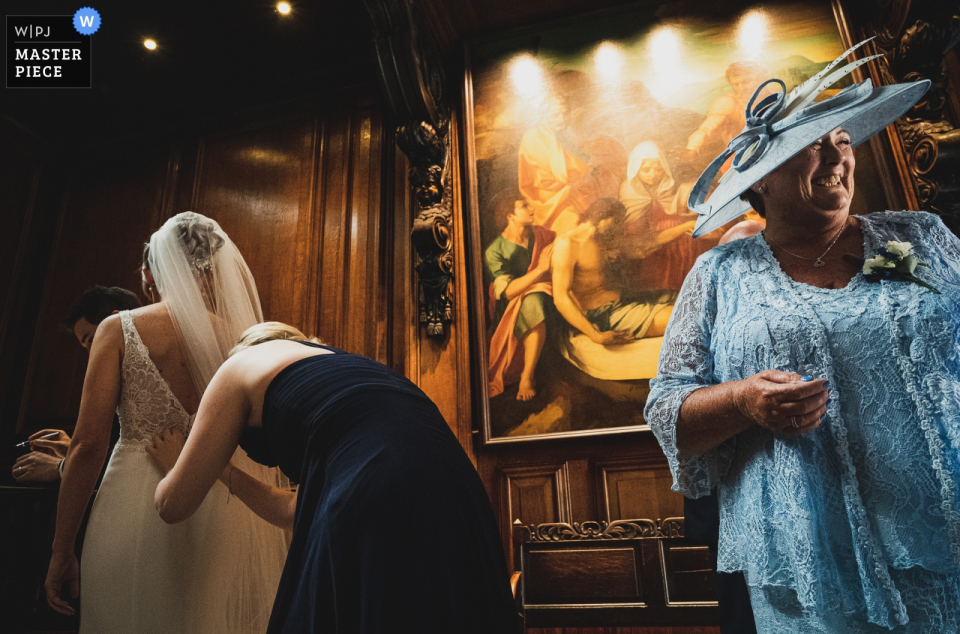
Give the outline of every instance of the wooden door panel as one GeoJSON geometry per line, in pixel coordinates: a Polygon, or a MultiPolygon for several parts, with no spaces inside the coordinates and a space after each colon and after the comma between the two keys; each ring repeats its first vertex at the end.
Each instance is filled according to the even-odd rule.
{"type": "Polygon", "coordinates": [[[568,490],[568,475],[564,464],[553,464],[503,469],[500,473],[500,528],[503,538],[508,562],[515,562],[514,569],[519,569],[518,562],[515,558],[519,554],[514,547],[513,524],[517,521],[525,525],[564,522],[570,522],[570,504],[568,490]]]}
{"type": "Polygon", "coordinates": [[[672,477],[668,469],[658,465],[641,465],[622,463],[598,463],[598,475],[602,492],[599,496],[607,521],[623,519],[660,519],[683,516],[683,496],[671,491],[672,477]]]}
{"type": "Polygon", "coordinates": [[[194,185],[193,210],[216,219],[237,246],[254,275],[265,318],[301,326],[299,307],[310,292],[305,282],[309,279],[309,272],[300,269],[297,254],[302,222],[310,216],[311,209],[302,206],[302,190],[311,188],[313,166],[313,122],[309,117],[273,123],[250,129],[243,128],[202,137],[194,185]]]}
{"type": "Polygon", "coordinates": [[[666,594],[665,600],[668,606],[677,606],[692,605],[703,606],[716,605],[717,598],[714,583],[715,568],[707,546],[685,540],[660,541],[660,552],[663,569],[666,594]]]}

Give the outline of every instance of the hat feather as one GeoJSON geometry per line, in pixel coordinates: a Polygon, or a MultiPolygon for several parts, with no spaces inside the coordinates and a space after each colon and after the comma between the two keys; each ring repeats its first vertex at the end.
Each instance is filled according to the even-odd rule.
{"type": "Polygon", "coordinates": [[[874,38],[870,38],[852,46],[818,73],[793,89],[786,97],[784,107],[776,120],[782,120],[794,113],[801,110],[813,102],[815,98],[834,83],[850,73],[857,68],[871,60],[882,56],[882,54],[874,55],[848,64],[836,71],[829,73],[850,54],[874,38]]]}

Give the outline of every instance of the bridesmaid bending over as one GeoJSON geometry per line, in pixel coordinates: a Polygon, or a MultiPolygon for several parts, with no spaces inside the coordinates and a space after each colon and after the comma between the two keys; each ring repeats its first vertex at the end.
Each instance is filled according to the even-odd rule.
{"type": "Polygon", "coordinates": [[[487,495],[475,470],[433,402],[410,381],[376,361],[311,342],[293,327],[271,321],[248,329],[208,387],[181,456],[156,489],[155,503],[162,519],[172,524],[189,518],[224,471],[238,443],[257,461],[278,467],[299,486],[294,507],[281,491],[248,491],[241,473],[231,488],[259,514],[282,526],[294,515],[292,540],[267,633],[314,631],[380,633],[415,630],[423,634],[516,632],[518,626],[499,534],[487,495]]]}

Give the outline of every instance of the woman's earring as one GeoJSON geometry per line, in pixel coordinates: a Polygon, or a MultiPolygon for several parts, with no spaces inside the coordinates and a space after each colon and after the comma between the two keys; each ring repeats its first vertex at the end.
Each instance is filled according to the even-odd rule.
{"type": "Polygon", "coordinates": [[[758,185],[757,189],[758,193],[763,194],[765,194],[766,193],[763,186],[762,185],[758,185]]]}
{"type": "Polygon", "coordinates": [[[151,303],[156,303],[156,300],[154,295],[155,285],[153,284],[148,284],[147,286],[147,290],[149,294],[151,301],[151,303]]]}

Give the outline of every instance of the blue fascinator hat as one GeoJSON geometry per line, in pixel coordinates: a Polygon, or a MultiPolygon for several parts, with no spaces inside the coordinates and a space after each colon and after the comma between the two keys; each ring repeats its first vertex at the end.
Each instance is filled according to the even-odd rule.
{"type": "Polygon", "coordinates": [[[849,49],[820,72],[787,94],[784,82],[779,79],[769,79],[758,87],[745,108],[746,125],[739,135],[730,142],[724,152],[714,159],[697,180],[688,198],[688,207],[699,215],[692,237],[699,237],[725,224],[750,209],[750,204],[738,198],[744,191],[815,141],[840,126],[850,135],[851,145],[855,147],[882,130],[912,107],[927,91],[931,82],[927,80],[874,88],[870,79],[846,88],[836,95],[821,102],[813,101],[819,94],[858,67],[881,55],[870,56],[834,70],[846,57],[870,40],[866,40],[849,49]],[[730,169],[721,177],[719,185],[706,201],[707,193],[721,167],[732,155],[733,159],[730,169]],[[772,83],[778,85],[780,90],[757,101],[764,88],[772,83]]]}

